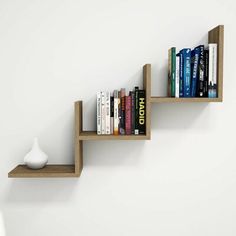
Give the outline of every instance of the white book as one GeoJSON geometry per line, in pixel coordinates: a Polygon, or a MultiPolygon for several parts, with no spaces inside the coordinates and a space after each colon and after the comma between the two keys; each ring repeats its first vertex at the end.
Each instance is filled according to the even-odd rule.
{"type": "Polygon", "coordinates": [[[106,102],[106,107],[105,105],[106,109],[106,134],[110,134],[110,93],[111,92],[107,91],[105,96],[106,102]]]}
{"type": "Polygon", "coordinates": [[[118,135],[119,133],[119,120],[120,122],[119,115],[119,107],[120,99],[118,95],[118,90],[115,90],[114,93],[114,135],[118,135]]]}
{"type": "Polygon", "coordinates": [[[105,93],[103,90],[101,93],[101,126],[102,134],[106,134],[106,117],[105,102],[106,104],[105,97],[105,93]]]}
{"type": "Polygon", "coordinates": [[[102,121],[101,123],[101,92],[97,92],[97,133],[98,135],[102,134],[102,130],[101,125],[102,121]]]}
{"type": "Polygon", "coordinates": [[[211,44],[209,44],[209,71],[208,88],[208,97],[213,98],[217,97],[217,62],[217,44],[213,43],[211,44]]]}
{"type": "Polygon", "coordinates": [[[179,83],[180,75],[179,77],[180,69],[180,57],[178,56],[176,56],[176,71],[175,75],[176,73],[175,84],[175,97],[179,98],[179,83]]]}

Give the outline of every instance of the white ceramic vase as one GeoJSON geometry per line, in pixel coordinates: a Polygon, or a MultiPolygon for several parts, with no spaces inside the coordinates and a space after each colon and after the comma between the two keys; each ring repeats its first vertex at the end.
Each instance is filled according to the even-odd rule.
{"type": "Polygon", "coordinates": [[[24,161],[27,166],[32,169],[40,169],[44,167],[47,164],[48,160],[48,156],[43,152],[39,146],[37,137],[36,139],[35,137],[34,140],[33,146],[30,152],[26,154],[25,158],[24,156],[24,161]]]}

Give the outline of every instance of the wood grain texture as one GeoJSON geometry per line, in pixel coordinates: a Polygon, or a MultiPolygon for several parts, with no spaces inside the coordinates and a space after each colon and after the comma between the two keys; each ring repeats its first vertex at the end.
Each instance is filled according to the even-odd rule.
{"type": "Polygon", "coordinates": [[[18,165],[17,167],[10,172],[8,173],[8,177],[11,178],[37,178],[56,177],[77,177],[75,173],[75,166],[73,165],[48,165],[41,169],[37,170],[33,170],[29,168],[25,165],[18,165]]]}
{"type": "Polygon", "coordinates": [[[82,131],[82,132],[79,137],[80,140],[98,140],[96,141],[103,140],[147,140],[150,138],[146,135],[97,135],[97,132],[95,131],[82,131]]]}
{"type": "Polygon", "coordinates": [[[75,102],[75,145],[75,174],[79,177],[82,171],[83,167],[83,141],[80,140],[80,135],[82,131],[83,127],[83,107],[82,101],[79,101],[75,102]]]}
{"type": "Polygon", "coordinates": [[[196,98],[198,97],[190,98],[182,98],[166,97],[151,97],[151,103],[200,103],[217,102],[221,102],[223,101],[219,98],[196,98]]]}
{"type": "Polygon", "coordinates": [[[224,51],[224,26],[222,25],[220,25],[216,27],[208,32],[208,43],[217,43],[217,73],[218,93],[218,97],[222,102],[223,100],[223,69],[224,51]]]}
{"type": "Polygon", "coordinates": [[[151,139],[151,64],[147,64],[143,66],[143,86],[146,92],[146,133],[147,139],[151,139]]]}

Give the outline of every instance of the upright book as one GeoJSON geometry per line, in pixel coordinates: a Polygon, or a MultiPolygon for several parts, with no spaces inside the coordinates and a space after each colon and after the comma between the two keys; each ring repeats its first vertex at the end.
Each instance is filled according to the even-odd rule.
{"type": "Polygon", "coordinates": [[[131,116],[132,118],[131,107],[131,95],[127,96],[125,96],[125,133],[126,135],[130,135],[132,134],[132,130],[131,123],[132,119],[131,116]]]}
{"type": "Polygon", "coordinates": [[[111,96],[110,99],[110,134],[113,134],[114,132],[114,96],[111,96]]]}
{"type": "Polygon", "coordinates": [[[191,69],[192,73],[191,78],[191,97],[196,97],[197,93],[198,80],[199,72],[198,68],[199,66],[200,50],[199,46],[198,48],[197,46],[191,53],[191,69]]]}
{"type": "Polygon", "coordinates": [[[169,49],[168,54],[168,96],[175,97],[175,85],[176,69],[176,49],[177,48],[173,47],[169,49]]]}
{"type": "Polygon", "coordinates": [[[209,74],[208,91],[208,97],[211,98],[216,98],[217,96],[217,44],[212,44],[214,43],[210,44],[209,45],[209,74]]]}
{"type": "Polygon", "coordinates": [[[134,94],[135,92],[135,128],[134,132],[136,136],[137,135],[139,134],[139,120],[138,122],[139,118],[139,88],[137,85],[135,88],[134,94]]]}
{"type": "Polygon", "coordinates": [[[101,121],[101,92],[97,92],[97,133],[98,135],[102,134],[101,121]]]}
{"type": "Polygon", "coordinates": [[[175,81],[175,97],[179,98],[179,90],[180,74],[180,59],[179,55],[176,55],[176,66],[175,81]]]}
{"type": "Polygon", "coordinates": [[[200,52],[199,56],[199,60],[198,75],[199,76],[198,81],[197,96],[200,97],[204,97],[204,76],[205,78],[204,73],[204,45],[199,45],[201,46],[198,46],[200,52]]]}
{"type": "Polygon", "coordinates": [[[124,135],[125,133],[125,98],[126,92],[125,88],[121,88],[120,94],[121,96],[121,113],[120,117],[121,115],[120,122],[120,134],[124,135]]]}
{"type": "Polygon", "coordinates": [[[119,108],[120,100],[118,92],[118,90],[115,90],[114,93],[114,135],[118,135],[119,133],[119,120],[120,122],[119,115],[119,108]]]}
{"type": "Polygon", "coordinates": [[[138,124],[139,134],[143,135],[146,134],[146,103],[145,90],[139,90],[138,104],[139,108],[138,113],[138,124]]]}
{"type": "Polygon", "coordinates": [[[105,118],[106,116],[106,122],[105,120],[106,124],[106,134],[110,134],[110,92],[108,91],[106,91],[105,99],[106,101],[105,107],[106,113],[105,118]]]}

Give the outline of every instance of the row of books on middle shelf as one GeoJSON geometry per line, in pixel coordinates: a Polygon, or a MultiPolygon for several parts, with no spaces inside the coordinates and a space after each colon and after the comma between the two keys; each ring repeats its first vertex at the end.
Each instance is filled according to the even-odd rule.
{"type": "Polygon", "coordinates": [[[200,45],[192,50],[189,48],[185,48],[181,50],[178,54],[175,47],[170,48],[168,52],[168,97],[206,97],[213,98],[217,97],[217,44],[211,43],[206,46],[200,45]]]}
{"type": "Polygon", "coordinates": [[[97,93],[97,135],[105,134],[122,135],[132,135],[130,134],[139,135],[145,135],[146,131],[146,101],[145,90],[138,89],[140,87],[135,87],[133,91],[129,91],[128,96],[126,93],[126,89],[121,87],[121,90],[114,90],[114,93],[110,93],[109,91],[102,91],[97,93]]]}

